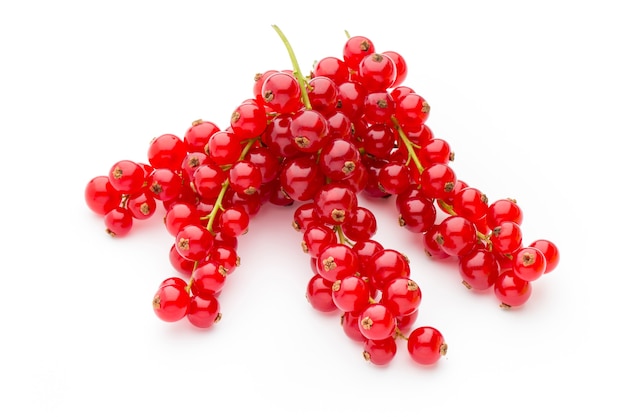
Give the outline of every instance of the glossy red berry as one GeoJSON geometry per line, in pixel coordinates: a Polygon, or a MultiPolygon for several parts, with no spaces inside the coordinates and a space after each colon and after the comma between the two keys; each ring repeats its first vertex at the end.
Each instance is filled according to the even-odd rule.
{"type": "Polygon", "coordinates": [[[545,273],[546,265],[546,260],[541,250],[534,247],[522,247],[512,254],[512,268],[513,272],[517,277],[527,281],[534,281],[539,278],[545,273]]]}
{"type": "Polygon", "coordinates": [[[211,327],[221,319],[220,306],[219,302],[215,296],[209,295],[193,295],[190,299],[187,314],[187,319],[193,326],[205,329],[211,327]]]}
{"type": "Polygon", "coordinates": [[[408,337],[407,346],[410,356],[414,361],[421,365],[433,365],[443,356],[447,353],[448,347],[440,331],[430,326],[425,326],[414,329],[408,337]]]}
{"type": "Polygon", "coordinates": [[[168,322],[174,322],[182,319],[188,312],[190,301],[190,297],[185,288],[175,283],[168,285],[161,285],[157,290],[153,297],[152,304],[153,310],[159,319],[168,322]]]}
{"type": "Polygon", "coordinates": [[[385,305],[378,303],[370,304],[370,305],[362,311],[359,317],[359,329],[365,338],[371,340],[383,340],[393,336],[395,334],[396,322],[394,315],[385,305]]]}
{"type": "Polygon", "coordinates": [[[132,194],[140,191],[144,185],[146,174],[141,165],[133,161],[127,160],[121,160],[114,164],[110,169],[108,175],[109,182],[114,189],[123,194],[132,194]]]}
{"type": "Polygon", "coordinates": [[[103,175],[95,177],[88,182],[85,188],[84,195],[87,206],[96,214],[103,215],[112,210],[120,205],[122,198],[122,193],[114,188],[111,184],[108,176],[103,175]]]}
{"type": "Polygon", "coordinates": [[[117,237],[122,237],[128,235],[132,228],[133,224],[133,215],[129,209],[122,207],[116,207],[104,215],[104,223],[106,227],[106,231],[110,236],[117,237]]]}
{"type": "Polygon", "coordinates": [[[531,295],[532,291],[532,287],[531,282],[519,278],[509,269],[500,273],[494,284],[494,291],[497,298],[501,303],[500,306],[505,309],[521,306],[527,302],[531,295]]]}
{"type": "Polygon", "coordinates": [[[176,248],[181,256],[192,261],[200,261],[206,257],[213,244],[213,235],[205,228],[199,225],[191,223],[185,226],[177,233],[175,240],[176,248]]]}
{"type": "Polygon", "coordinates": [[[548,240],[542,239],[534,241],[528,246],[539,249],[543,253],[546,260],[546,266],[545,273],[548,273],[554,270],[558,264],[560,259],[560,254],[558,249],[556,245],[552,242],[548,240]]]}
{"type": "Polygon", "coordinates": [[[327,280],[317,273],[308,282],[306,290],[306,297],[311,306],[316,310],[327,313],[337,311],[337,308],[332,298],[332,288],[333,282],[327,280]]]}
{"type": "Polygon", "coordinates": [[[390,337],[382,340],[375,340],[367,339],[364,343],[363,357],[367,361],[375,365],[382,366],[389,364],[395,356],[397,352],[397,347],[396,340],[394,337],[390,337]]]}
{"type": "Polygon", "coordinates": [[[165,134],[153,139],[150,143],[147,154],[150,165],[155,168],[167,168],[173,170],[179,170],[184,159],[187,154],[187,147],[184,142],[178,136],[171,134],[165,134]]]}

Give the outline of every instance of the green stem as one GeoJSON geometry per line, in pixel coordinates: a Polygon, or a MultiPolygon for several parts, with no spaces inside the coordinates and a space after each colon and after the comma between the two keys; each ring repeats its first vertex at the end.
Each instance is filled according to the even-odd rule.
{"type": "MultiPolygon", "coordinates": [[[[215,202],[214,206],[208,216],[203,217],[204,220],[208,218],[207,229],[213,234],[213,225],[216,217],[219,210],[223,210],[222,202],[230,183],[227,178],[222,185],[222,187],[215,202]]],[[[256,143],[257,137],[248,141],[242,151],[238,160],[239,161],[243,160],[252,147],[256,143]]]]}
{"type": "Polygon", "coordinates": [[[307,85],[301,71],[294,52],[288,40],[280,28],[276,25],[272,25],[273,28],[277,33],[283,42],[287,50],[292,64],[294,77],[296,78],[300,86],[302,99],[305,108],[310,110],[312,107],[308,96],[307,89],[307,85]]]}
{"type": "Polygon", "coordinates": [[[396,116],[392,116],[392,120],[394,127],[398,133],[404,145],[407,149],[409,156],[409,161],[407,161],[407,165],[411,160],[415,164],[420,174],[424,171],[424,167],[419,160],[415,151],[412,143],[403,130],[395,117],[396,116]]]}

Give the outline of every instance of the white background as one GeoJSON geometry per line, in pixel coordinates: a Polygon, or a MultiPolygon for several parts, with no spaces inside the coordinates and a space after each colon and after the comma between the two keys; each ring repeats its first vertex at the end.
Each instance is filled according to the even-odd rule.
{"type": "Polygon", "coordinates": [[[291,416],[408,414],[425,416],[471,414],[516,416],[557,414],[614,415],[624,411],[624,278],[623,162],[625,78],[623,13],[618,1],[470,1],[323,1],[309,2],[77,2],[4,2],[0,8],[0,222],[3,247],[0,253],[0,416],[47,415],[254,415],[291,416]],[[455,265],[428,262],[415,236],[399,228],[391,201],[361,201],[377,213],[380,242],[409,256],[413,275],[424,294],[418,324],[438,326],[449,344],[448,356],[429,369],[411,364],[402,341],[393,364],[380,369],[362,360],[360,347],[343,335],[336,316],[324,316],[308,306],[303,293],[311,272],[298,235],[290,226],[293,208],[264,207],[240,242],[241,267],[231,276],[221,296],[223,320],[210,331],[196,331],[184,322],[169,325],[156,319],[150,301],[159,282],[175,273],[166,258],[171,242],[158,217],[138,225],[126,239],[112,239],[104,233],[102,221],[85,207],[83,193],[88,179],[103,174],[119,159],[145,160],[148,141],[164,132],[183,135],[192,121],[201,118],[225,127],[233,107],[251,96],[253,75],[259,71],[290,68],[289,57],[271,25],[278,24],[289,38],[303,69],[324,56],[340,56],[346,31],[370,37],[378,50],[395,50],[405,56],[410,70],[406,82],[431,104],[430,128],[453,145],[457,176],[486,193],[490,199],[516,197],[525,214],[524,241],[547,237],[560,245],[561,265],[536,283],[531,301],[519,311],[501,311],[491,294],[476,295],[462,287],[455,265]]]}

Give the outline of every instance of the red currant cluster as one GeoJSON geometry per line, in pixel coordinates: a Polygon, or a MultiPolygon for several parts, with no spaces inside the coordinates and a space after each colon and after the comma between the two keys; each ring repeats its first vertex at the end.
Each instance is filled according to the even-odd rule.
{"type": "Polygon", "coordinates": [[[543,239],[523,246],[520,226],[523,214],[514,200],[500,200],[489,205],[484,194],[457,178],[449,163],[454,158],[447,141],[435,137],[426,124],[430,108],[422,96],[403,84],[408,68],[402,56],[394,51],[377,52],[369,38],[349,35],[340,58],[328,56],[318,61],[305,78],[283,33],[274,27],[286,46],[294,68],[288,71],[269,70],[256,76],[251,97],[234,108],[228,129],[207,121],[194,121],[182,139],[170,133],[157,137],[150,144],[146,163],[124,160],[114,163],[107,174],[89,180],[84,194],[88,207],[104,217],[107,233],[119,237],[128,234],[134,221],[152,217],[160,201],[165,210],[164,225],[173,239],[168,258],[179,275],[162,280],[153,298],[152,307],[159,318],[170,323],[185,318],[194,326],[208,328],[221,318],[218,297],[228,277],[239,265],[237,239],[248,230],[250,221],[265,202],[282,206],[295,205],[293,227],[302,234],[302,248],[310,257],[313,273],[306,287],[307,300],[316,310],[340,313],[344,334],[364,345],[364,358],[377,365],[388,364],[397,353],[397,339],[405,339],[410,357],[420,364],[433,364],[446,353],[447,345],[438,329],[428,326],[414,327],[423,293],[411,277],[408,257],[374,239],[378,224],[373,213],[358,202],[359,193],[379,199],[394,196],[401,227],[423,235],[427,253],[434,258],[457,257],[464,285],[479,291],[493,288],[503,307],[517,307],[529,299],[532,281],[555,268],[560,256],[555,244],[543,239]]]}

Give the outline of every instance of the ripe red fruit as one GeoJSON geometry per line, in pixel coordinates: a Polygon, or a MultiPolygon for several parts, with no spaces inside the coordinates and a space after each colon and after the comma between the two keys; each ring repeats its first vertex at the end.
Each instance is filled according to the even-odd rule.
{"type": "Polygon", "coordinates": [[[440,331],[430,326],[422,326],[424,327],[419,327],[412,331],[408,338],[407,348],[412,359],[419,364],[424,365],[433,365],[443,356],[447,353],[447,349],[448,347],[440,331]]]}

